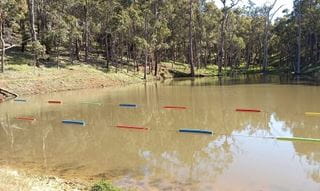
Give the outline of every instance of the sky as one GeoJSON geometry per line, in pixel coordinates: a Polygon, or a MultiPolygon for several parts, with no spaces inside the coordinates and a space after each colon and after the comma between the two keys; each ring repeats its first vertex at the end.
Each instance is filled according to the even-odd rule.
{"type": "MultiPolygon", "coordinates": [[[[291,12],[293,5],[293,0],[278,0],[275,6],[274,10],[276,10],[282,5],[284,6],[279,10],[275,16],[275,18],[283,16],[282,10],[287,9],[289,9],[291,12]]],[[[273,0],[252,0],[257,6],[261,6],[265,4],[266,3],[271,4],[275,1],[273,0]]],[[[207,0],[210,1],[215,1],[215,2],[218,7],[222,6],[221,1],[219,0],[207,0]]],[[[248,1],[246,0],[241,0],[241,3],[239,3],[239,6],[244,6],[242,5],[248,4],[248,1]]],[[[227,0],[227,2],[229,1],[230,3],[230,0],[227,0]]]]}

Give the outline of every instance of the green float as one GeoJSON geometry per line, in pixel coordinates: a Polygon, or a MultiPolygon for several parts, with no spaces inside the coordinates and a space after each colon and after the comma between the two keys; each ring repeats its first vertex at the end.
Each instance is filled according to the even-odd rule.
{"type": "Polygon", "coordinates": [[[96,102],[81,102],[81,104],[94,105],[102,106],[101,105],[103,104],[96,102]]]}
{"type": "Polygon", "coordinates": [[[320,142],[320,139],[310,138],[294,137],[276,137],[275,139],[283,141],[297,141],[312,142],[320,142]]]}

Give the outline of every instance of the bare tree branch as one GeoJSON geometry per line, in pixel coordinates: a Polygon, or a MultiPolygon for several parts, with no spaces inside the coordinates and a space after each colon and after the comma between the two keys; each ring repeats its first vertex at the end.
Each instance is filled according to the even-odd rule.
{"type": "MultiPolygon", "coordinates": [[[[23,41],[19,44],[15,44],[5,48],[4,50],[7,50],[15,47],[20,46],[21,43],[24,43],[29,41],[32,39],[28,39],[23,41]]],[[[1,49],[0,49],[1,52],[3,50],[1,49]]]]}
{"type": "Polygon", "coordinates": [[[284,5],[282,5],[279,7],[278,8],[275,12],[270,15],[270,20],[273,20],[273,18],[275,15],[284,5]]]}

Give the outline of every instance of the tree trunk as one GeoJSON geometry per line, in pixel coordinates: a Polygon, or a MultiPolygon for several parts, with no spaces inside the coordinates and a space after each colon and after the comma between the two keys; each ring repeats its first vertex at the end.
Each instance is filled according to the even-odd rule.
{"type": "Polygon", "coordinates": [[[299,3],[298,8],[298,29],[297,46],[298,46],[297,51],[297,56],[296,73],[299,75],[301,72],[301,68],[300,70],[301,62],[301,32],[302,34],[301,27],[301,1],[297,2],[299,3]]]}
{"type": "Polygon", "coordinates": [[[35,28],[35,21],[34,6],[34,0],[28,0],[29,17],[30,25],[30,32],[32,37],[32,41],[37,41],[37,36],[35,28]]]}
{"type": "Polygon", "coordinates": [[[265,23],[264,36],[264,44],[263,42],[264,46],[262,47],[264,47],[263,64],[263,72],[266,72],[266,70],[268,66],[268,45],[269,41],[268,43],[269,31],[270,23],[269,16],[270,18],[269,11],[265,19],[265,23]]]}
{"type": "MultiPolygon", "coordinates": [[[[125,41],[126,43],[126,47],[127,51],[126,56],[127,72],[128,73],[129,72],[129,68],[131,64],[130,63],[130,59],[131,57],[129,48],[130,46],[128,42],[129,41],[125,41]]],[[[134,64],[136,63],[133,63],[133,71],[135,71],[134,68],[134,64]]]]}
{"type": "Polygon", "coordinates": [[[193,57],[193,45],[192,28],[192,13],[193,15],[192,6],[192,0],[189,0],[189,7],[190,5],[189,10],[189,61],[191,72],[190,74],[192,78],[193,77],[195,76],[194,68],[193,57]]]}
{"type": "Polygon", "coordinates": [[[73,31],[72,29],[70,33],[69,36],[69,58],[71,63],[73,64],[74,58],[74,52],[73,43],[74,39],[73,36],[73,32],[72,31],[73,31]]]}
{"type": "Polygon", "coordinates": [[[136,53],[135,53],[133,57],[135,65],[136,65],[137,72],[141,71],[139,69],[139,61],[137,61],[137,57],[138,57],[140,61],[141,55],[140,51],[136,53]]]}
{"type": "Polygon", "coordinates": [[[80,43],[78,38],[77,37],[75,44],[75,55],[77,60],[80,60],[80,47],[81,41],[80,43]]]}
{"type": "Polygon", "coordinates": [[[20,22],[20,26],[22,39],[21,46],[21,52],[25,52],[27,43],[26,41],[27,41],[26,33],[25,20],[26,19],[21,19],[20,22]]]}
{"type": "Polygon", "coordinates": [[[157,76],[158,72],[158,51],[156,50],[155,50],[154,55],[155,69],[154,67],[155,72],[154,70],[154,76],[157,76]]]}
{"type": "Polygon", "coordinates": [[[277,2],[277,0],[274,0],[273,4],[271,6],[267,7],[265,14],[265,22],[264,37],[264,41],[263,45],[264,49],[263,64],[263,72],[266,72],[266,70],[268,66],[268,60],[269,52],[268,54],[269,42],[269,34],[271,22],[276,13],[279,11],[282,6],[279,7],[276,11],[271,14],[271,12],[277,2]]]}
{"type": "MultiPolygon", "coordinates": [[[[29,17],[30,27],[30,32],[32,37],[32,41],[35,42],[37,41],[37,34],[35,28],[35,19],[34,4],[34,0],[28,0],[29,17]]],[[[38,68],[39,67],[38,56],[36,53],[34,54],[35,64],[38,68]]]]}
{"type": "Polygon", "coordinates": [[[108,71],[109,67],[110,57],[109,50],[109,37],[108,39],[109,35],[110,34],[106,33],[105,38],[105,57],[107,62],[106,65],[108,71]]]}
{"type": "Polygon", "coordinates": [[[218,74],[221,75],[222,73],[222,67],[224,62],[225,56],[225,48],[224,50],[225,42],[225,25],[226,21],[227,13],[228,12],[224,11],[223,16],[221,23],[220,32],[221,36],[220,41],[220,49],[218,55],[218,74]]]}
{"type": "Polygon", "coordinates": [[[4,24],[2,18],[0,18],[1,19],[0,22],[0,37],[2,46],[0,47],[2,47],[1,60],[1,73],[5,72],[4,71],[5,57],[5,41],[3,36],[4,32],[4,24]]]}
{"type": "Polygon", "coordinates": [[[175,64],[176,64],[177,55],[177,51],[176,44],[174,44],[173,53],[173,58],[172,69],[173,69],[175,64]]]}
{"type": "MultiPolygon", "coordinates": [[[[145,56],[144,69],[144,80],[148,79],[147,78],[147,69],[148,55],[148,51],[146,50],[146,46],[144,52],[145,56]]],[[[144,23],[144,38],[148,39],[147,38],[147,26],[148,24],[147,19],[147,15],[145,12],[144,18],[145,16],[144,23]]]]}
{"type": "Polygon", "coordinates": [[[144,70],[144,80],[148,79],[147,78],[147,66],[148,58],[147,51],[145,51],[145,57],[144,70]]]}
{"type": "Polygon", "coordinates": [[[85,34],[85,62],[88,62],[89,48],[89,28],[88,13],[88,0],[86,0],[85,3],[85,8],[84,6],[85,14],[85,32],[84,30],[85,34]]]}

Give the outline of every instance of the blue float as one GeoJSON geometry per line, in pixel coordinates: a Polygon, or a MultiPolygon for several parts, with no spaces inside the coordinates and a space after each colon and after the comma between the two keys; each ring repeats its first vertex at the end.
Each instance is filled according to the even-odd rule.
{"type": "Polygon", "coordinates": [[[135,104],[119,104],[120,107],[126,107],[131,108],[135,108],[138,106],[135,104]]]}
{"type": "Polygon", "coordinates": [[[81,120],[63,120],[62,123],[67,124],[73,124],[85,126],[86,125],[85,121],[81,120]]]}
{"type": "Polygon", "coordinates": [[[19,102],[27,102],[27,100],[25,99],[14,99],[14,101],[19,102]]]}
{"type": "Polygon", "coordinates": [[[180,129],[179,132],[184,133],[191,133],[206,134],[211,134],[212,136],[213,132],[211,131],[206,130],[194,129],[180,129]]]}

